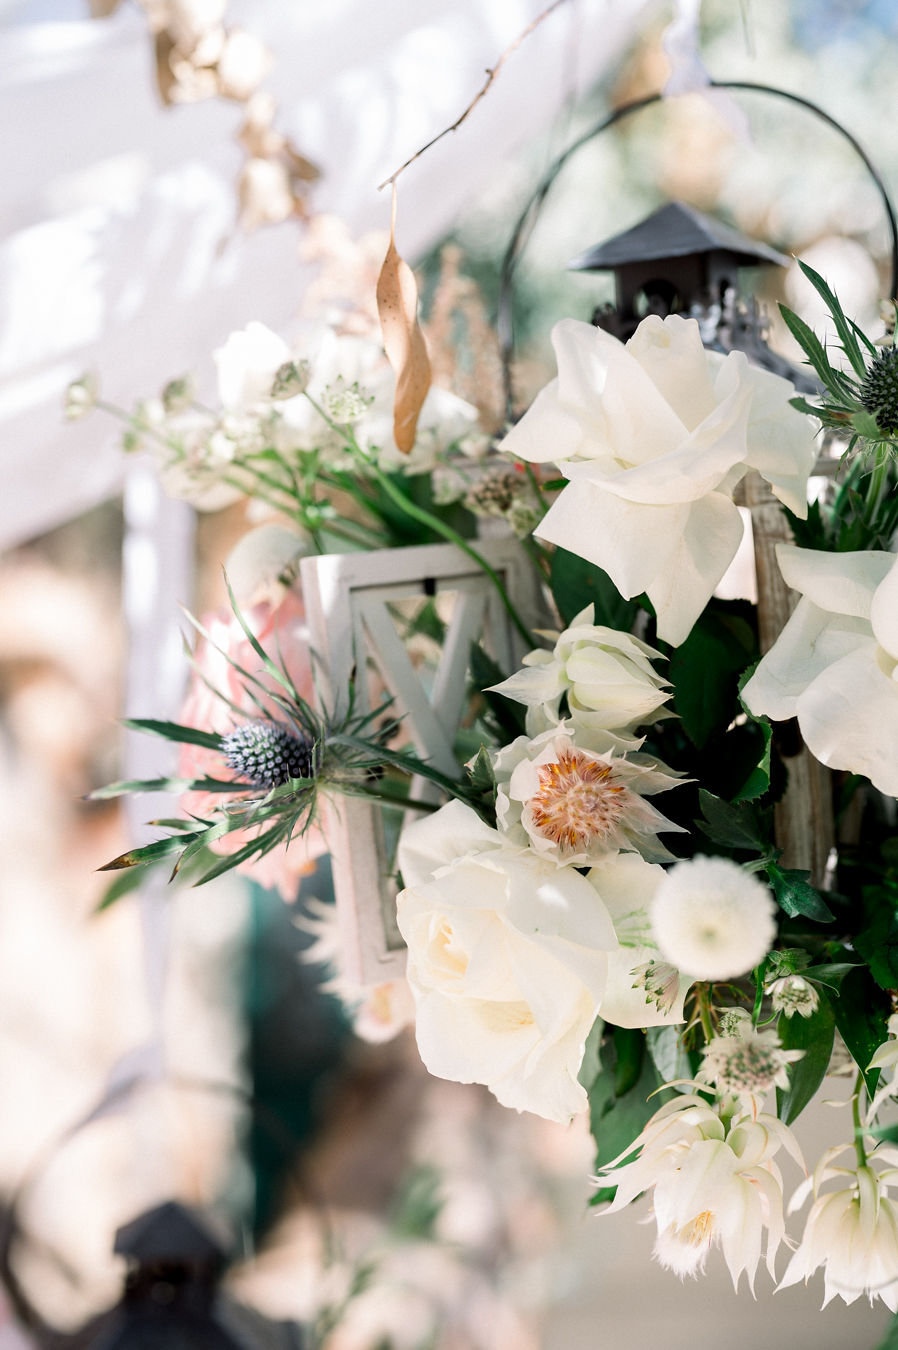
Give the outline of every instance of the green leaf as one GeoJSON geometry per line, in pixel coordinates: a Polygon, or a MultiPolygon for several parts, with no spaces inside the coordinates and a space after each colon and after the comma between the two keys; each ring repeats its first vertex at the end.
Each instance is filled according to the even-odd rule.
{"type": "Polygon", "coordinates": [[[831,365],[824,345],[809,326],[795,313],[781,303],[779,309],[788,328],[806,355],[807,363],[811,365],[825,386],[839,398],[842,394],[842,389],[837,379],[837,373],[831,365]]]}
{"type": "Polygon", "coordinates": [[[693,1066],[682,1042],[683,1027],[679,1025],[663,1025],[646,1028],[646,1040],[649,1053],[661,1080],[666,1083],[677,1079],[689,1079],[693,1077],[693,1066]]]}
{"type": "Polygon", "coordinates": [[[490,754],[485,745],[481,745],[476,755],[465,767],[473,789],[477,792],[489,792],[494,791],[496,783],[495,775],[490,754]]]}
{"type": "Polygon", "coordinates": [[[675,688],[673,707],[681,719],[684,730],[697,748],[702,749],[715,734],[723,735],[738,711],[738,679],[756,653],[754,636],[748,624],[740,616],[709,609],[699,618],[686,640],[670,655],[669,676],[675,688]]]}
{"type": "Polygon", "coordinates": [[[738,687],[739,703],[750,723],[760,729],[763,739],[763,750],[758,762],[741,787],[733,796],[733,801],[748,801],[755,800],[766,792],[770,785],[772,726],[769,719],[765,716],[756,717],[746,706],[742,698],[742,690],[756,668],[756,663],[742,674],[738,687]]]}
{"type": "Polygon", "coordinates": [[[789,1089],[776,1089],[778,1118],[791,1125],[815,1094],[827,1071],[831,1058],[835,1032],[835,1018],[832,1007],[822,998],[817,1009],[808,1019],[796,1014],[790,1018],[780,1015],[777,1029],[783,1049],[799,1049],[805,1052],[802,1058],[789,1066],[789,1089]]]}
{"type": "Polygon", "coordinates": [[[645,1035],[641,1029],[635,1029],[612,1027],[611,1032],[616,1058],[614,1074],[614,1089],[615,1097],[620,1097],[631,1091],[639,1079],[645,1050],[645,1035]]]}
{"type": "MultiPolygon", "coordinates": [[[[875,1348],[875,1350],[898,1350],[898,1315],[892,1318],[884,1338],[875,1348]]],[[[898,1140],[898,1134],[896,1134],[893,1141],[898,1140]]]]}
{"type": "MultiPolygon", "coordinates": [[[[643,1054],[639,1075],[628,1091],[619,1096],[614,1090],[617,1073],[617,1055],[614,1037],[607,1037],[603,1045],[601,1054],[602,1068],[589,1091],[590,1113],[590,1126],[597,1148],[595,1166],[599,1169],[617,1157],[638,1137],[645,1125],[666,1098],[665,1094],[652,1095],[661,1084],[658,1074],[649,1055],[643,1054]]],[[[615,1186],[604,1186],[592,1197],[591,1204],[598,1204],[613,1199],[616,1190],[615,1186]]]]}
{"type": "Polygon", "coordinates": [[[593,564],[561,547],[556,547],[552,557],[549,583],[556,605],[564,623],[568,625],[590,603],[594,605],[595,623],[622,631],[630,630],[638,608],[635,602],[622,597],[608,575],[593,564]]]}
{"type": "Polygon", "coordinates": [[[205,835],[206,830],[190,834],[182,834],[157,840],[149,844],[126,852],[99,868],[100,872],[141,866],[147,863],[158,861],[182,851],[188,843],[205,835]]]}
{"type": "Polygon", "coordinates": [[[158,792],[181,793],[191,790],[207,792],[232,793],[246,793],[252,785],[236,780],[220,780],[209,778],[196,779],[179,777],[163,777],[150,780],[129,780],[110,784],[92,791],[89,795],[89,800],[108,800],[119,796],[137,793],[158,792]]]}
{"type": "Polygon", "coordinates": [[[472,681],[476,690],[480,691],[494,729],[502,743],[508,743],[520,735],[525,734],[526,710],[522,705],[491,690],[489,686],[500,683],[506,678],[506,674],[479,643],[472,643],[469,661],[472,681]]]}
{"type": "Polygon", "coordinates": [[[203,731],[172,722],[152,719],[130,719],[123,719],[124,726],[158,736],[176,742],[198,745],[216,751],[220,751],[222,738],[219,734],[203,731]]]}
{"type": "Polygon", "coordinates": [[[884,989],[898,988],[898,914],[893,896],[887,888],[870,886],[863,889],[865,925],[854,939],[853,945],[866,962],[874,979],[884,989]]]}
{"type": "Polygon", "coordinates": [[[801,915],[816,922],[830,922],[834,916],[824,901],[819,891],[808,882],[809,871],[795,869],[782,869],[776,863],[770,862],[766,869],[776,900],[785,913],[791,917],[801,915]]]}
{"type": "Polygon", "coordinates": [[[832,963],[806,967],[798,972],[802,978],[806,978],[816,983],[823,985],[837,993],[840,989],[844,979],[850,971],[859,968],[859,963],[845,963],[832,963]]]}
{"type": "Polygon", "coordinates": [[[138,889],[142,884],[147,873],[135,867],[123,871],[112,881],[95,907],[93,912],[96,916],[110,908],[119,900],[138,889]]]}
{"type": "MultiPolygon", "coordinates": [[[[843,349],[856,373],[862,378],[866,372],[866,365],[857,340],[858,327],[847,319],[837,297],[820,274],[803,261],[799,260],[799,267],[827,305],[841,341],[843,349]]],[[[869,348],[869,341],[865,340],[869,348]]]]}
{"type": "Polygon", "coordinates": [[[878,1068],[868,1072],[867,1067],[876,1048],[888,1038],[887,1020],[891,1012],[891,1001],[875,982],[867,969],[859,966],[844,977],[838,996],[830,1000],[838,1029],[857,1066],[864,1074],[868,1093],[873,1096],[879,1076],[878,1068]]]}
{"type": "Polygon", "coordinates": [[[700,829],[716,844],[727,849],[765,852],[767,846],[758,809],[748,802],[727,803],[704,789],[699,789],[699,800],[703,818],[697,822],[700,829]]]}

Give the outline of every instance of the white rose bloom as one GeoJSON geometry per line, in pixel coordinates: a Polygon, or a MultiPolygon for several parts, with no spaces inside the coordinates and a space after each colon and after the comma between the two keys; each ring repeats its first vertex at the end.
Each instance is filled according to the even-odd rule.
{"type": "Polygon", "coordinates": [[[274,377],[278,369],[291,358],[290,350],[285,341],[262,323],[253,321],[243,329],[231,333],[224,345],[213,353],[217,371],[219,396],[224,407],[233,411],[242,411],[270,398],[274,377]]]}
{"type": "Polygon", "coordinates": [[[776,937],[775,904],[769,888],[729,859],[698,856],[672,866],[655,893],[651,911],[652,929],[660,951],[666,959],[698,980],[728,980],[747,973],[763,960],[776,937]]]}
{"type": "Polygon", "coordinates": [[[878,1174],[870,1164],[856,1169],[831,1165],[836,1157],[853,1146],[846,1145],[826,1151],[811,1177],[798,1189],[789,1206],[790,1213],[802,1205],[812,1187],[815,1197],[800,1245],[795,1252],[778,1287],[783,1289],[808,1278],[822,1265],[824,1272],[824,1308],[836,1295],[849,1305],[864,1293],[871,1304],[877,1297],[894,1313],[898,1312],[898,1205],[888,1192],[898,1184],[898,1151],[880,1146],[867,1161],[881,1160],[891,1165],[878,1174]],[[835,1178],[841,1182],[840,1189],[820,1195],[822,1185],[835,1178]]]}
{"type": "Polygon", "coordinates": [[[681,1023],[685,1020],[683,1003],[693,980],[662,960],[651,930],[649,911],[653,896],[665,873],[659,865],[646,862],[635,853],[621,853],[607,858],[589,871],[588,878],[610,915],[619,945],[608,957],[608,975],[600,1010],[602,1019],[617,1026],[632,1028],[681,1023]]]}
{"type": "Polygon", "coordinates": [[[797,717],[804,740],[813,755],[827,766],[863,775],[887,796],[898,796],[898,556],[881,551],[829,553],[780,544],[776,552],[784,580],[803,595],[772,649],[764,656],[742,693],[750,712],[777,720],[797,717]]]}
{"type": "Polygon", "coordinates": [[[588,1034],[595,1020],[605,988],[608,954],[617,945],[610,917],[590,882],[573,868],[560,869],[529,851],[514,848],[463,804],[453,801],[432,816],[415,822],[403,831],[397,856],[406,887],[397,898],[398,924],[409,950],[407,975],[416,1003],[416,1035],[421,1056],[430,1073],[455,1081],[485,1083],[503,1105],[564,1122],[587,1107],[587,1093],[577,1080],[588,1034]]]}
{"type": "Polygon", "coordinates": [[[626,346],[605,331],[575,320],[562,320],[552,332],[559,372],[504,440],[502,449],[521,460],[556,463],[570,480],[537,529],[538,536],[572,551],[603,569],[626,598],[646,592],[658,615],[658,636],[676,645],[684,640],[735,556],[743,534],[742,518],[732,500],[732,489],[750,467],[758,469],[776,494],[795,514],[805,517],[807,481],[816,457],[810,420],[788,404],[794,390],[788,381],[750,365],[743,353],[720,354],[704,350],[695,319],[649,317],[643,320],[626,346]]]}
{"type": "Polygon", "coordinates": [[[801,1164],[801,1155],[789,1129],[769,1114],[737,1114],[725,1124],[715,1108],[699,1095],[681,1094],[658,1110],[622,1158],[639,1148],[639,1157],[618,1167],[619,1158],[603,1169],[602,1182],[617,1186],[616,1197],[606,1214],[622,1209],[643,1192],[653,1188],[653,1214],[658,1230],[653,1255],[662,1265],[683,1277],[703,1271],[711,1247],[720,1244],[736,1289],[743,1270],[752,1288],[765,1230],[767,1234],[767,1266],[773,1276],[775,1255],[784,1235],[782,1179],[773,1157],[782,1146],[801,1164]]]}
{"type": "Polygon", "coordinates": [[[609,745],[629,740],[634,749],[638,742],[632,738],[633,728],[656,720],[664,703],[670,698],[669,683],[654,670],[651,661],[662,657],[660,652],[630,634],[593,624],[594,607],[589,604],[558,637],[552,651],[535,650],[523,659],[523,668],[492,689],[540,714],[532,723],[532,733],[558,721],[561,697],[566,693],[570,717],[575,726],[593,732],[610,731],[609,745]]]}
{"type": "Polygon", "coordinates": [[[596,752],[584,747],[570,722],[563,722],[531,740],[523,735],[497,752],[492,761],[497,785],[497,824],[512,843],[530,848],[559,865],[586,866],[620,850],[635,850],[651,861],[669,861],[672,855],[657,838],[658,832],[686,832],[647,802],[644,797],[676,787],[681,780],[655,760],[632,761],[611,751],[596,752]]]}

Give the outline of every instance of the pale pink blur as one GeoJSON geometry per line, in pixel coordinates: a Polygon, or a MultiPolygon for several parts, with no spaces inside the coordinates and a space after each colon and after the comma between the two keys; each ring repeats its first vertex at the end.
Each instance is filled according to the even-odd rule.
{"type": "MultiPolygon", "coordinates": [[[[242,720],[213,690],[217,690],[252,719],[265,715],[246,693],[247,682],[231,662],[259,678],[269,691],[280,692],[276,681],[266,671],[233,613],[224,611],[204,617],[203,624],[211,640],[199,639],[195,655],[196,666],[179,718],[182,724],[224,735],[242,720]]],[[[297,589],[286,590],[277,605],[264,602],[243,610],[244,619],[267,654],[277,665],[285,668],[301,697],[311,703],[314,691],[303,602],[297,589]]],[[[319,830],[314,827],[301,837],[295,837],[286,849],[279,846],[264,856],[239,865],[237,869],[267,889],[277,889],[286,901],[295,900],[301,878],[315,871],[315,859],[328,850],[319,830]]],[[[235,776],[220,753],[193,745],[183,745],[179,760],[179,773],[185,777],[210,777],[230,779],[235,776]]],[[[213,793],[194,791],[183,794],[179,802],[185,814],[207,817],[222,798],[213,793]]],[[[235,831],[212,845],[216,852],[229,855],[243,846],[254,835],[252,830],[235,831]]],[[[273,719],[284,722],[284,716],[256,685],[249,685],[273,719]]]]}

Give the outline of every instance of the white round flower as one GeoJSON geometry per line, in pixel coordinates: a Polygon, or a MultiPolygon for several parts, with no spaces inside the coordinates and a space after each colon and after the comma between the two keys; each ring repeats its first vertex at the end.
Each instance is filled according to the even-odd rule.
{"type": "Polygon", "coordinates": [[[776,938],[775,904],[768,888],[736,864],[726,859],[699,856],[671,867],[656,893],[651,910],[652,927],[659,947],[664,957],[699,980],[724,980],[742,976],[760,963],[776,938]]]}
{"type": "Polygon", "coordinates": [[[397,898],[398,924],[409,950],[407,975],[416,1003],[416,1033],[421,1057],[431,1073],[454,1081],[485,1083],[503,1105],[565,1122],[588,1105],[586,1094],[578,1079],[587,1037],[597,1016],[606,981],[608,954],[617,945],[610,917],[592,885],[573,868],[560,869],[529,851],[512,847],[465,805],[453,801],[432,816],[416,821],[402,832],[398,863],[407,886],[397,898]]]}
{"type": "Polygon", "coordinates": [[[224,407],[229,410],[242,411],[270,398],[275,375],[281,366],[290,359],[290,350],[285,341],[262,323],[253,320],[243,329],[231,333],[222,347],[213,353],[217,370],[219,396],[224,407]]]}
{"type": "Polygon", "coordinates": [[[570,481],[535,531],[540,537],[574,552],[606,571],[624,597],[647,593],[658,615],[658,635],[673,644],[683,642],[737,552],[744,528],[731,491],[749,467],[757,469],[788,508],[803,518],[807,510],[806,489],[816,456],[810,420],[788,404],[794,390],[787,380],[751,366],[743,353],[720,354],[704,350],[696,320],[675,316],[645,318],[626,345],[605,331],[574,320],[562,320],[552,332],[559,372],[501,444],[510,455],[536,462],[555,461],[570,481]]]}

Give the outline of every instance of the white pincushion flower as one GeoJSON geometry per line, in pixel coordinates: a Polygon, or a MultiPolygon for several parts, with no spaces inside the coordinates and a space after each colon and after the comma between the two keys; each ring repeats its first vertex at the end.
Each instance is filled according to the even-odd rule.
{"type": "Polygon", "coordinates": [[[776,1252],[784,1235],[782,1179],[773,1157],[782,1146],[801,1164],[801,1156],[790,1130],[769,1114],[737,1114],[725,1122],[717,1109],[698,1095],[682,1094],[659,1109],[622,1158],[639,1148],[639,1157],[618,1167],[616,1160],[604,1169],[602,1181],[618,1188],[607,1214],[621,1209],[643,1192],[651,1190],[657,1234],[653,1255],[664,1266],[683,1277],[703,1271],[709,1250],[719,1244],[736,1287],[744,1270],[752,1287],[766,1230],[767,1239],[766,1262],[772,1276],[776,1252]]]}
{"type": "Polygon", "coordinates": [[[654,897],[651,914],[653,932],[664,957],[699,980],[728,980],[749,972],[763,960],[776,937],[775,904],[768,888],[733,862],[723,858],[698,857],[677,863],[669,870],[654,897]]]}
{"type": "Polygon", "coordinates": [[[775,1086],[786,1090],[789,1086],[788,1065],[804,1056],[804,1050],[784,1050],[775,1031],[755,1031],[749,1023],[739,1034],[714,1037],[703,1049],[703,1065],[697,1077],[702,1081],[712,1083],[720,1094],[762,1097],[775,1086]]]}
{"type": "Polygon", "coordinates": [[[794,974],[777,978],[767,985],[765,991],[771,999],[773,1012],[783,1013],[788,1019],[797,1014],[804,1018],[809,1018],[817,1011],[819,1004],[819,996],[814,986],[800,975],[794,974]]]}
{"type": "Polygon", "coordinates": [[[592,884],[574,868],[560,868],[529,850],[514,847],[465,806],[454,800],[431,816],[411,823],[400,837],[398,861],[406,887],[397,898],[397,922],[408,947],[407,977],[416,1003],[416,1035],[422,1059],[431,1073],[454,1081],[485,1083],[503,1105],[564,1122],[587,1107],[587,1096],[578,1078],[588,1035],[596,1019],[606,983],[608,954],[618,946],[611,920],[592,884]]]}
{"type": "Polygon", "coordinates": [[[831,553],[779,544],[776,553],[784,580],[803,596],[771,649],[762,659],[743,691],[743,700],[752,713],[780,720],[796,717],[804,740],[813,755],[826,766],[866,776],[884,794],[898,797],[898,559],[893,553],[874,551],[831,553]]]}
{"type": "Polygon", "coordinates": [[[523,659],[523,668],[493,689],[528,707],[528,729],[533,735],[558,721],[561,698],[566,695],[570,718],[576,727],[595,733],[605,731],[622,735],[608,737],[608,745],[629,737],[633,748],[639,743],[632,739],[633,728],[654,721],[670,695],[667,682],[655,670],[651,661],[661,659],[661,653],[632,635],[593,623],[594,607],[589,604],[558,637],[552,651],[536,650],[523,659]]]}
{"type": "Polygon", "coordinates": [[[823,1155],[812,1176],[798,1189],[789,1206],[790,1213],[802,1205],[812,1187],[816,1199],[809,1213],[803,1236],[778,1287],[783,1289],[808,1278],[822,1265],[824,1272],[824,1308],[836,1295],[849,1305],[864,1293],[872,1304],[877,1297],[894,1313],[898,1311],[898,1205],[887,1193],[898,1184],[898,1152],[882,1146],[868,1156],[868,1165],[852,1168],[832,1166],[833,1159],[853,1146],[847,1145],[831,1149],[823,1155]],[[834,1178],[842,1182],[840,1189],[820,1195],[821,1186],[834,1178]],[[880,1160],[892,1165],[878,1172],[870,1164],[880,1160]]]}
{"type": "Polygon", "coordinates": [[[497,787],[497,824],[512,843],[531,847],[540,855],[562,865],[586,866],[620,850],[634,850],[653,861],[669,860],[672,855],[657,839],[657,832],[684,832],[643,798],[677,786],[680,780],[655,761],[633,762],[610,751],[599,753],[585,748],[574,738],[572,724],[565,722],[531,740],[523,735],[496,753],[493,763],[497,787]]]}
{"type": "Polygon", "coordinates": [[[578,554],[606,571],[624,597],[647,593],[658,616],[658,636],[674,644],[683,642],[737,552],[744,526],[732,498],[733,488],[750,467],[758,470],[789,509],[803,518],[807,510],[807,480],[816,459],[810,420],[788,404],[794,390],[788,381],[750,365],[743,353],[720,354],[704,350],[696,321],[674,316],[644,318],[626,346],[604,330],[573,320],[562,320],[552,332],[559,372],[505,439],[501,448],[517,458],[537,462],[555,461],[570,481],[537,528],[538,536],[578,554]]]}

